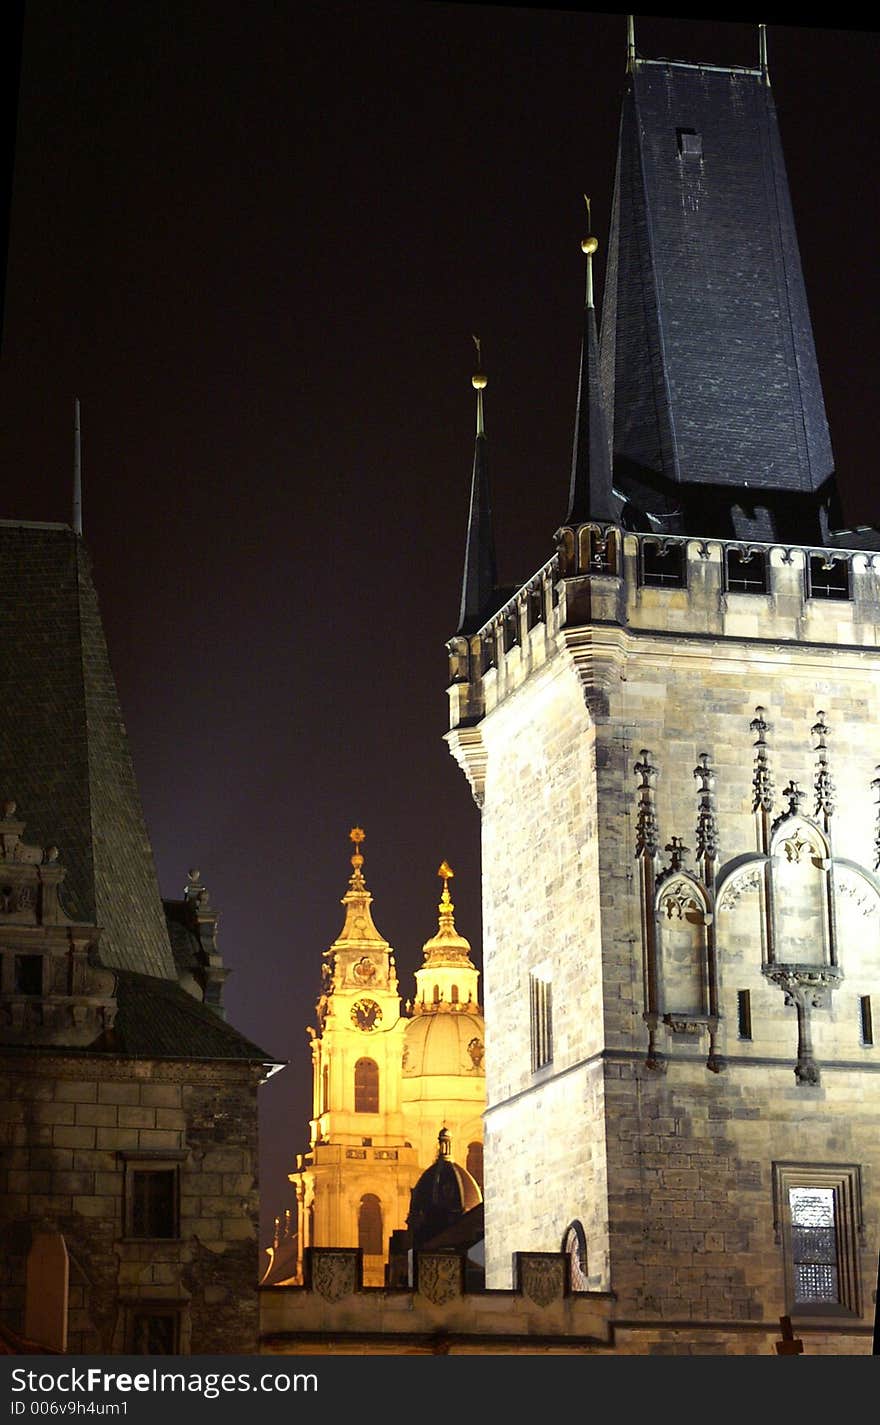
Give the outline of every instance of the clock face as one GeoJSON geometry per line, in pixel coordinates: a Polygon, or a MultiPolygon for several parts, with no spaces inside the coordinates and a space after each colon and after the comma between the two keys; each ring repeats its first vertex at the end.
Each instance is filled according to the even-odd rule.
{"type": "Polygon", "coordinates": [[[356,1027],[364,1031],[372,1030],[380,1023],[382,1016],[382,1011],[377,1003],[369,999],[361,999],[352,1006],[351,1013],[352,1020],[356,1027]]]}

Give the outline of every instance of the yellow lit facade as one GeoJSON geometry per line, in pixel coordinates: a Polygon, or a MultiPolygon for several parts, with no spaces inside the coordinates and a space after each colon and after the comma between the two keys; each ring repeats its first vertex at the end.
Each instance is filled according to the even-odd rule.
{"type": "Polygon", "coordinates": [[[313,1071],[313,1111],[308,1154],[298,1155],[296,1170],[290,1174],[297,1200],[296,1238],[282,1243],[277,1233],[267,1274],[278,1284],[282,1245],[288,1248],[289,1273],[279,1279],[293,1284],[303,1279],[304,1250],[310,1247],[359,1247],[363,1254],[364,1285],[383,1285],[391,1232],[405,1229],[412,1187],[436,1155],[438,1129],[447,1127],[454,1156],[482,1183],[482,1111],[485,1106],[484,1029],[478,998],[478,973],[470,958],[470,944],[456,932],[448,883],[453,873],[444,861],[440,872],[444,880],[437,934],[424,944],[424,964],[416,974],[416,1002],[403,1006],[392,947],[377,930],[371,915],[372,896],[363,878],[362,831],[355,827],[350,836],[355,845],[341,934],[324,953],[322,992],[317,1004],[317,1029],[309,1029],[313,1071]]]}

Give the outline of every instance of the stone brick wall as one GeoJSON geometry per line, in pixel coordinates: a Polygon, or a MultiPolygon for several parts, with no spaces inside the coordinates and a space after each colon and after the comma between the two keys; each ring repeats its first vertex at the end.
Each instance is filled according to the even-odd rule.
{"type": "Polygon", "coordinates": [[[179,1311],[180,1350],[198,1352],[248,1352],[256,1349],[258,1256],[257,1065],[106,1059],[6,1053],[0,1060],[0,1308],[13,1329],[23,1328],[24,1266],[33,1228],[50,1226],[64,1233],[70,1258],[69,1349],[72,1353],[123,1352],[130,1349],[130,1314],[138,1307],[179,1311]],[[125,1235],[126,1170],[161,1159],[179,1170],[179,1237],[138,1241],[125,1235]]]}
{"type": "Polygon", "coordinates": [[[637,537],[626,535],[605,573],[582,573],[570,547],[545,577],[544,622],[485,676],[456,648],[452,672],[471,681],[456,686],[450,744],[482,805],[487,1085],[487,1285],[508,1287],[512,1251],[557,1250],[568,1221],[579,1217],[588,1232],[588,1267],[616,1296],[615,1321],[717,1323],[767,1324],[786,1311],[783,1247],[774,1224],[773,1163],[858,1166],[862,1196],[859,1318],[827,1329],[828,1350],[863,1350],[873,1313],[880,1213],[879,1048],[860,1039],[859,997],[880,999],[880,881],[874,872],[880,672],[877,574],[865,555],[851,554],[853,600],[809,599],[804,577],[808,551],[766,548],[770,588],[766,595],[728,594],[723,582],[723,544],[685,541],[686,588],[660,589],[639,585],[637,537]],[[678,1008],[656,944],[651,947],[637,845],[637,763],[644,747],[652,751],[658,848],[651,875],[660,878],[673,835],[687,846],[686,870],[696,873],[697,759],[705,751],[714,769],[719,852],[700,935],[715,937],[717,1003],[684,1025],[665,1024],[663,1011],[678,1008]],[[763,860],[752,883],[741,874],[787,806],[782,790],[791,778],[808,794],[802,811],[812,817],[817,758],[811,731],[821,709],[828,725],[828,764],[836,787],[829,859],[811,846],[803,860],[822,883],[812,903],[787,907],[788,929],[774,920],[763,860]],[[784,992],[762,972],[776,951],[818,962],[829,955],[823,937],[833,939],[841,978],[810,1013],[818,1082],[797,1082],[798,1015],[784,992]],[[548,964],[554,987],[554,1064],[534,1075],[529,1061],[528,970],[548,964]],[[775,796],[764,830],[752,809],[755,732],[749,729],[757,706],[764,707],[775,796]],[[649,961],[658,960],[654,1049],[649,1056],[649,961]],[[741,990],[751,995],[752,1038],[739,1037],[737,1009],[741,990]],[[481,709],[482,717],[457,728],[456,708],[481,709]]]}

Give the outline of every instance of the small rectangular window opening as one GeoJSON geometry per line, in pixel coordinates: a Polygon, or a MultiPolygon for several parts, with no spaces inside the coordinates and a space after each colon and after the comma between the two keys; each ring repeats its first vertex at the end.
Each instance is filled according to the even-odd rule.
{"type": "Polygon", "coordinates": [[[702,158],[702,135],[695,130],[688,128],[678,128],[676,132],[679,155],[683,157],[689,157],[702,158]]]}
{"type": "Polygon", "coordinates": [[[20,955],[16,954],[14,961],[14,994],[33,996],[41,996],[42,990],[43,956],[27,954],[20,955]]]}
{"type": "Polygon", "coordinates": [[[505,615],[503,624],[504,632],[504,646],[506,651],[520,644],[519,631],[519,618],[517,612],[513,611],[505,615]]]}
{"type": "Polygon", "coordinates": [[[848,561],[827,559],[821,555],[811,555],[809,561],[809,597],[847,601],[851,598],[850,583],[850,571],[848,561]]]}
{"type": "Polygon", "coordinates": [[[527,622],[529,630],[533,628],[539,623],[543,622],[544,616],[543,593],[541,588],[529,590],[527,598],[527,622]]]}
{"type": "Polygon", "coordinates": [[[139,1169],[131,1169],[129,1236],[135,1238],[173,1238],[177,1236],[177,1170],[173,1168],[139,1169]]]}
{"type": "Polygon", "coordinates": [[[131,1354],[158,1355],[173,1355],[178,1353],[178,1331],[179,1317],[176,1311],[138,1311],[133,1314],[131,1330],[131,1354]]]}
{"type": "Polygon", "coordinates": [[[668,544],[664,546],[649,540],[641,543],[641,568],[643,585],[660,587],[681,588],[686,586],[685,567],[685,547],[683,543],[668,544]]]}
{"type": "Polygon", "coordinates": [[[760,552],[744,552],[732,549],[727,551],[726,558],[727,586],[729,591],[751,594],[762,594],[767,592],[766,563],[765,555],[760,552]]]}
{"type": "Polygon", "coordinates": [[[866,1046],[872,1046],[874,1042],[872,1017],[871,998],[868,994],[860,997],[860,1016],[861,1038],[862,1044],[866,1046]]]}
{"type": "Polygon", "coordinates": [[[752,1040],[752,1032],[750,998],[750,991],[740,989],[737,993],[738,1011],[738,1034],[740,1039],[747,1040],[752,1040]]]}

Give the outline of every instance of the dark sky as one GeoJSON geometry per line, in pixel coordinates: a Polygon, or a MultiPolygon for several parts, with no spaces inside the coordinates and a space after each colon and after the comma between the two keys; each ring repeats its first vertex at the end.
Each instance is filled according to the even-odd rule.
{"type": "MultiPolygon", "coordinates": [[[[83,402],[84,524],[164,895],[179,896],[189,867],[198,864],[220,913],[230,1021],[290,1066],[262,1090],[264,1221],[293,1201],[285,1175],[306,1143],[311,1078],[305,1031],[319,987],[321,953],[340,931],[352,825],[360,822],[377,926],[396,948],[404,995],[435,923],[440,859],[452,862],[458,926],[480,950],[479,820],[464,779],[446,749],[446,641],[456,626],[473,436],[472,332],[480,334],[489,382],[486,407],[502,583],[523,579],[548,558],[566,505],[583,287],[584,190],[592,195],[601,284],[625,54],[623,15],[421,3],[146,3],[142,0],[31,0],[26,9],[0,387],[3,518],[69,520],[74,396],[83,402]]],[[[880,519],[876,477],[878,34],[770,26],[770,61],[842,494],[852,523],[880,519]]],[[[636,41],[641,54],[731,64],[756,63],[756,25],[640,17],[636,41]]]]}

